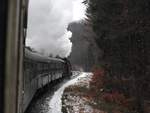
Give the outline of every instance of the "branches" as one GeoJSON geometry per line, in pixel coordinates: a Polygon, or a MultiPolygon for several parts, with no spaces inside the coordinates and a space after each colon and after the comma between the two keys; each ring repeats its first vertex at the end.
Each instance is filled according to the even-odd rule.
{"type": "MultiPolygon", "coordinates": [[[[148,46],[150,42],[149,35],[150,37],[150,14],[149,16],[150,10],[150,1],[148,0],[94,0],[89,0],[88,5],[87,14],[89,18],[89,22],[93,23],[91,24],[93,28],[93,29],[97,35],[98,38],[94,38],[99,46],[104,52],[104,54],[103,61],[108,62],[110,65],[109,69],[112,75],[115,76],[121,76],[121,78],[133,78],[135,82],[130,83],[134,86],[129,89],[133,91],[138,91],[138,95],[131,93],[130,96],[134,96],[137,97],[137,104],[141,107],[137,109],[139,109],[143,112],[142,103],[144,95],[142,92],[147,92],[141,87],[137,87],[139,86],[143,86],[147,80],[147,72],[148,73],[150,73],[149,69],[148,68],[150,64],[148,63],[149,61],[148,57],[150,57],[150,55],[148,51],[150,51],[150,46],[148,46]],[[143,80],[139,84],[139,79],[143,80]],[[140,96],[142,98],[139,98],[139,94],[140,96]]],[[[148,80],[150,81],[150,77],[148,77],[149,79],[148,80]]]]}

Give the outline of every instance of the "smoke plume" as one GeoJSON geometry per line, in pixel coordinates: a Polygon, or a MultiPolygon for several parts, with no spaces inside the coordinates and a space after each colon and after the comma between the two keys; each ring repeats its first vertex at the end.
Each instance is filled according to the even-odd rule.
{"type": "Polygon", "coordinates": [[[28,29],[27,36],[26,45],[29,46],[37,51],[46,55],[50,55],[51,54],[54,56],[58,55],[62,57],[66,57],[70,54],[71,50],[72,44],[70,41],[72,34],[70,31],[67,31],[67,27],[70,22],[74,21],[75,16],[74,12],[75,12],[74,6],[80,3],[81,5],[82,0],[30,0],[29,5],[28,25],[28,29]]]}

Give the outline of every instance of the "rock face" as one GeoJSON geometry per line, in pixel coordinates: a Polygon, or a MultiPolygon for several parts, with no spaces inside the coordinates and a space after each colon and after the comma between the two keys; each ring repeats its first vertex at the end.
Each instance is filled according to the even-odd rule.
{"type": "Polygon", "coordinates": [[[72,32],[72,36],[71,41],[73,44],[72,48],[72,52],[69,58],[72,64],[73,68],[73,70],[80,70],[89,71],[91,70],[93,66],[97,64],[102,55],[102,53],[99,48],[98,48],[94,39],[95,35],[92,30],[90,26],[84,22],[73,22],[75,23],[70,23],[68,27],[68,30],[72,32]]]}

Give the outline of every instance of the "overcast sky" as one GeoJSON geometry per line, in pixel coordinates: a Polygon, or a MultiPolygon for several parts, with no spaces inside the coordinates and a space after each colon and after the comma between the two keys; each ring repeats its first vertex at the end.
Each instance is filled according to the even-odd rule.
{"type": "Polygon", "coordinates": [[[30,46],[36,50],[45,54],[48,55],[48,54],[59,55],[63,57],[65,57],[69,55],[71,51],[72,44],[69,39],[72,35],[72,33],[71,32],[66,30],[69,23],[75,21],[77,21],[84,18],[85,16],[85,12],[86,8],[81,2],[84,0],[30,0],[29,7],[28,26],[28,30],[26,44],[28,46],[30,46]]]}

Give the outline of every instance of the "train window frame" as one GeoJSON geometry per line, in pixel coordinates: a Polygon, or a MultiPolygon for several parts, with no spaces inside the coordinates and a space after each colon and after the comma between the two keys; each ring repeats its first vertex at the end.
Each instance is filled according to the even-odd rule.
{"type": "Polygon", "coordinates": [[[0,21],[0,38],[1,36],[0,41],[0,55],[1,53],[0,58],[0,65],[1,69],[0,74],[0,113],[3,113],[4,111],[4,100],[5,102],[4,97],[4,88],[5,90],[4,86],[5,87],[4,85],[5,73],[6,75],[5,70],[6,70],[5,67],[6,66],[5,62],[6,58],[5,57],[6,51],[5,46],[6,48],[6,42],[7,30],[7,26],[6,28],[7,24],[7,13],[6,13],[8,10],[8,2],[7,0],[3,0],[1,1],[0,14],[0,18],[1,16],[0,21]]]}

